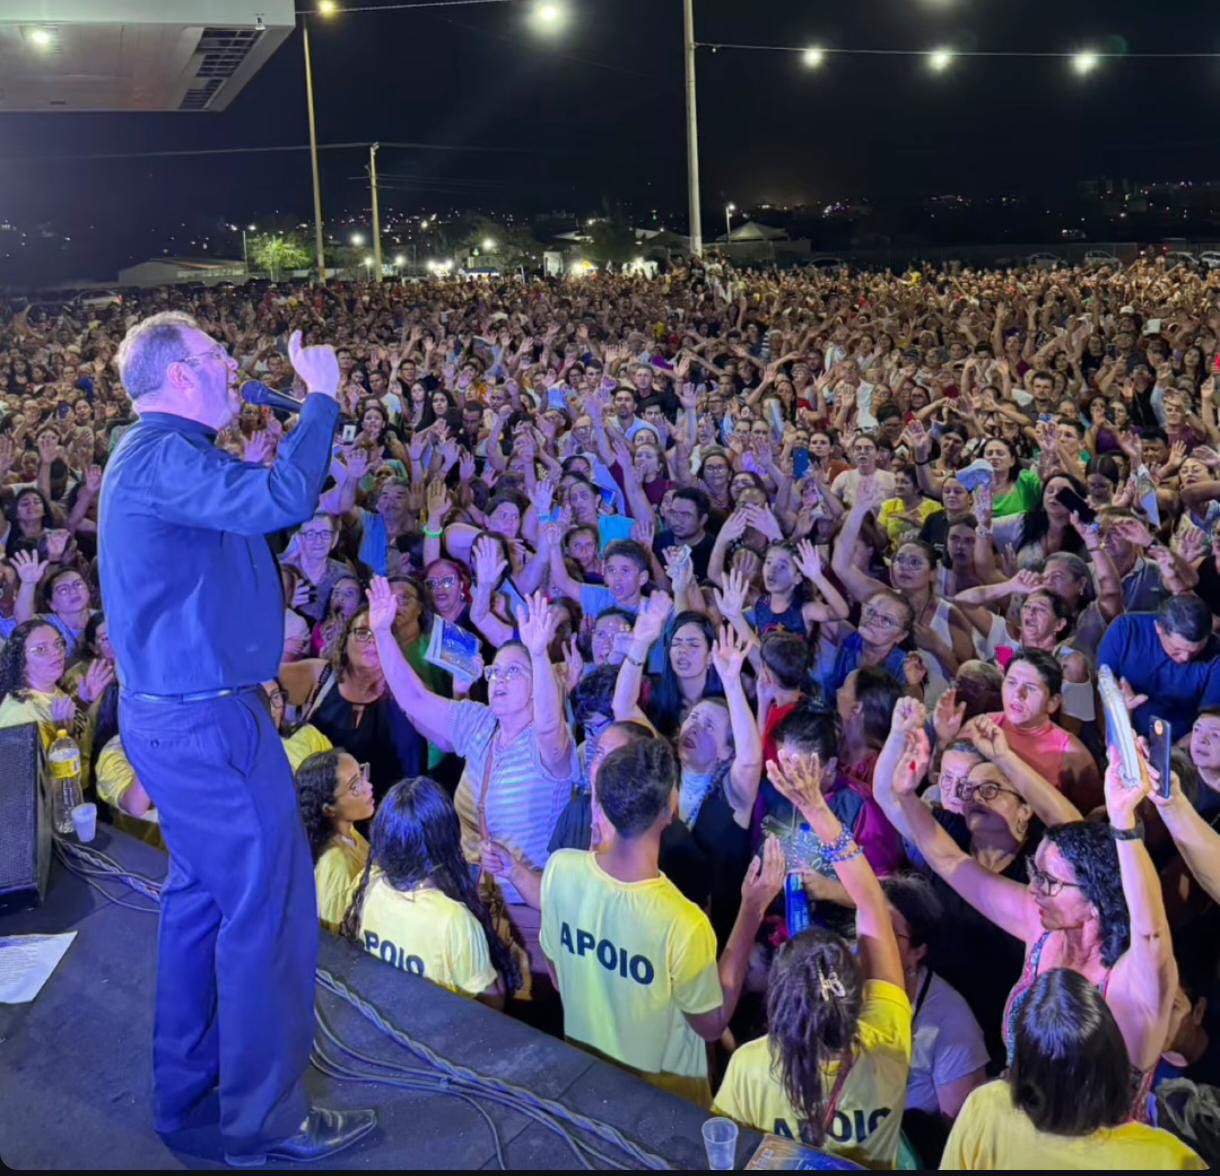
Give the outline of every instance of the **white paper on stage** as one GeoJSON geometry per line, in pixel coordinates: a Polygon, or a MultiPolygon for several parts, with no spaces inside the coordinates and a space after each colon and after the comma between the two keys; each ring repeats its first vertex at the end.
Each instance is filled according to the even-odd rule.
{"type": "Polygon", "coordinates": [[[76,937],[76,931],[61,934],[45,935],[27,935],[0,937],[0,1003],[24,1003],[34,1000],[76,937]]]}

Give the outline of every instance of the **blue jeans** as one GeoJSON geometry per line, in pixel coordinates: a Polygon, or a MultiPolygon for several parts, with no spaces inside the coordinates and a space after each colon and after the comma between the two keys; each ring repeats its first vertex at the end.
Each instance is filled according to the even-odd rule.
{"type": "Polygon", "coordinates": [[[175,1131],[218,1084],[221,1132],[229,1155],[257,1153],[296,1132],[309,1111],[303,1080],[313,1036],[314,975],[318,948],[317,902],[311,859],[299,811],[292,771],[258,689],[200,702],[168,703],[121,696],[119,722],[124,751],[158,811],[171,862],[162,895],[154,1038],[154,1122],[160,1131],[175,1131]]]}

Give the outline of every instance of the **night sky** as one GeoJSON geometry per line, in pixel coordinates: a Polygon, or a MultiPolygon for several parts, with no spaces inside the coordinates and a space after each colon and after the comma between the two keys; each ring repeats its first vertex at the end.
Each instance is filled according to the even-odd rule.
{"type": "MultiPolygon", "coordinates": [[[[704,231],[713,232],[723,203],[824,201],[882,194],[1020,191],[1097,176],[1209,179],[1220,175],[1216,113],[1220,91],[1220,61],[1109,61],[1082,82],[1061,59],[957,59],[946,74],[932,77],[920,58],[832,57],[819,72],[804,70],[797,55],[702,49],[698,58],[704,231]]],[[[522,3],[338,16],[311,22],[319,142],[422,141],[459,147],[457,151],[382,150],[383,203],[407,211],[483,206],[530,212],[559,208],[591,213],[611,198],[680,215],[686,207],[680,0],[568,0],[572,19],[563,35],[546,40],[529,31],[522,3]]],[[[167,229],[192,213],[243,221],[280,209],[310,216],[308,152],[101,162],[64,158],[85,153],[307,144],[301,39],[292,35],[223,114],[0,116],[0,217],[26,226],[49,219],[78,238],[81,273],[159,252],[167,229]]],[[[699,40],[850,47],[1064,49],[1122,47],[1142,51],[1220,51],[1214,5],[1188,0],[1165,5],[1109,0],[695,0],[699,40]]],[[[327,218],[364,208],[363,151],[321,153],[327,218]]]]}

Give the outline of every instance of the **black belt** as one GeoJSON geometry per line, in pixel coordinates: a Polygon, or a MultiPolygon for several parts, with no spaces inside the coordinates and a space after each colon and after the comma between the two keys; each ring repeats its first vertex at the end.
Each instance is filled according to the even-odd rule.
{"type": "Polygon", "coordinates": [[[232,688],[226,688],[183,694],[168,695],[147,693],[132,691],[123,691],[124,696],[142,701],[156,703],[187,703],[207,701],[261,690],[261,685],[249,685],[232,688]]]}

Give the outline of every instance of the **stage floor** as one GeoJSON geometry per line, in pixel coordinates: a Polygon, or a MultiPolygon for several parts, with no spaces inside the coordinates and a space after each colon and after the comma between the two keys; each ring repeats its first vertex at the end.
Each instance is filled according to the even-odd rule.
{"type": "MultiPolygon", "coordinates": [[[[0,1005],[0,1160],[16,1169],[176,1169],[221,1167],[219,1136],[206,1122],[166,1143],[152,1131],[149,1104],[153,989],[155,984],[156,918],[107,901],[55,861],[46,900],[40,909],[0,918],[0,935],[77,931],[77,938],[38,997],[27,1005],[0,1005]]],[[[410,1034],[453,1062],[516,1084],[610,1125],[675,1168],[705,1169],[700,1127],[706,1116],[699,1108],[649,1086],[614,1067],[514,1020],[373,960],[324,934],[320,963],[410,1034]]],[[[332,1080],[312,1068],[306,1078],[315,1102],[336,1107],[376,1106],[381,1120],[377,1132],[325,1166],[329,1169],[473,1169],[498,1167],[492,1134],[479,1112],[456,1098],[332,1080]]],[[[509,1169],[570,1169],[578,1166],[572,1151],[558,1136],[512,1109],[483,1105],[498,1128],[509,1169]]],[[[321,1005],[331,1025],[351,1046],[400,1065],[414,1061],[341,999],[319,989],[321,1005]]],[[[164,874],[164,855],[103,825],[93,846],[151,877],[164,874]]],[[[743,1130],[738,1153],[739,1167],[752,1152],[760,1136],[743,1130]]],[[[602,1152],[614,1153],[609,1145],[582,1135],[602,1152]]],[[[131,901],[140,901],[127,888],[109,887],[131,901]]]]}

